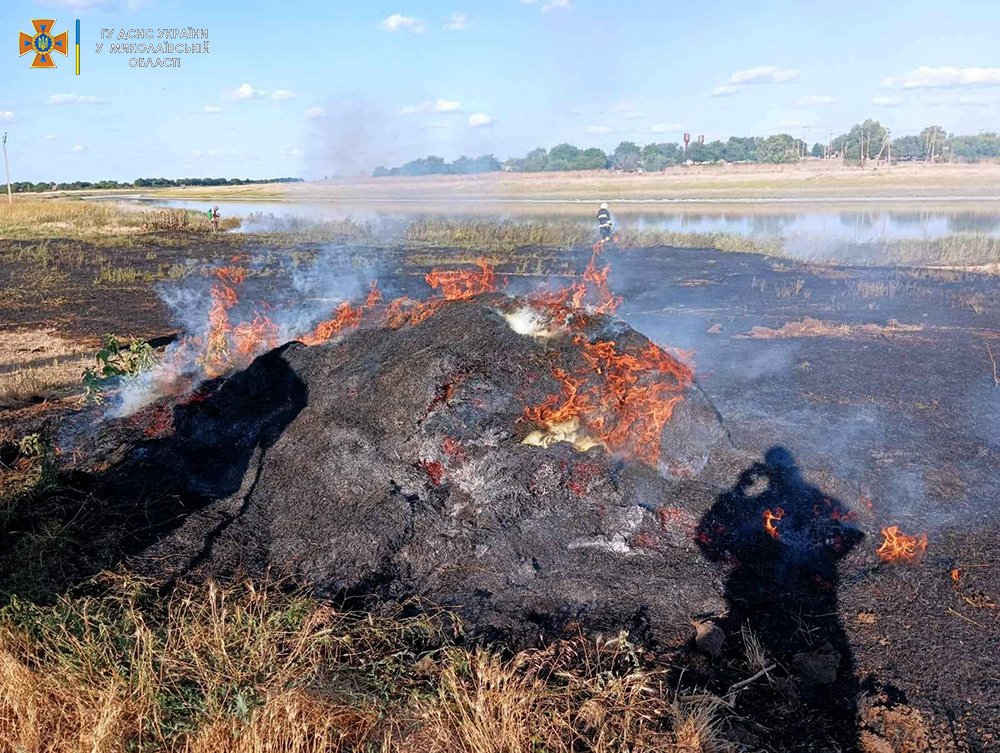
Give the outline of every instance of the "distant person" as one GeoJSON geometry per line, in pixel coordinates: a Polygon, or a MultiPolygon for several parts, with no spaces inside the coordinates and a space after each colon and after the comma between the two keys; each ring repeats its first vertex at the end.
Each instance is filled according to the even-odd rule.
{"type": "Polygon", "coordinates": [[[219,212],[219,208],[216,204],[212,209],[209,210],[208,214],[213,226],[215,232],[219,232],[219,223],[220,217],[219,212]]]}
{"type": "Polygon", "coordinates": [[[599,224],[600,240],[604,242],[611,240],[614,230],[612,218],[607,203],[602,203],[597,214],[597,219],[599,224]]]}

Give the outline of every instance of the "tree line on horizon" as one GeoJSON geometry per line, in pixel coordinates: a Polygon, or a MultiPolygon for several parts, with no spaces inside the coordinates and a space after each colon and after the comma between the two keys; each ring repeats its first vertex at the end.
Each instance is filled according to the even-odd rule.
{"type": "Polygon", "coordinates": [[[523,157],[510,159],[502,163],[491,154],[473,158],[463,156],[450,163],[437,156],[420,158],[395,168],[377,167],[373,173],[375,177],[447,174],[456,175],[503,171],[520,172],[549,172],[603,169],[654,172],[682,164],[751,163],[779,164],[797,162],[806,157],[836,159],[861,165],[874,160],[975,162],[1000,158],[1000,135],[990,132],[971,135],[948,134],[941,126],[929,126],[918,134],[890,138],[888,129],[876,120],[868,119],[826,143],[816,142],[810,148],[807,143],[788,134],[777,134],[765,137],[730,137],[727,141],[693,142],[686,147],[677,143],[650,143],[643,146],[624,140],[610,154],[598,148],[582,149],[566,142],[550,149],[536,148],[523,157]]]}
{"type": "Polygon", "coordinates": [[[50,191],[101,190],[193,186],[220,186],[304,182],[301,178],[286,177],[271,179],[208,178],[189,178],[177,179],[155,178],[139,178],[130,183],[111,180],[93,182],[87,181],[77,181],[65,183],[51,182],[36,182],[24,181],[10,183],[13,193],[38,193],[50,191]]]}

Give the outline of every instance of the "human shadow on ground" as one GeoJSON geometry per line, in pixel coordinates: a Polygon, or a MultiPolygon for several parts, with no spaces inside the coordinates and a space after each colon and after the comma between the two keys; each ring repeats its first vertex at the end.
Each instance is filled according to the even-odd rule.
{"type": "MultiPolygon", "coordinates": [[[[794,749],[852,751],[858,748],[857,698],[859,689],[852,652],[838,614],[838,563],[864,536],[851,522],[854,515],[838,501],[804,479],[791,453],[783,447],[772,447],[763,458],[743,471],[733,487],[720,495],[696,528],[697,542],[705,557],[728,568],[725,592],[729,611],[720,624],[727,636],[723,657],[726,668],[744,664],[745,640],[753,634],[772,661],[789,670],[792,680],[783,686],[745,693],[740,703],[757,704],[762,715],[773,714],[775,708],[802,715],[800,724],[794,725],[794,749]]],[[[735,675],[723,679],[731,683],[741,679],[735,675]]]]}

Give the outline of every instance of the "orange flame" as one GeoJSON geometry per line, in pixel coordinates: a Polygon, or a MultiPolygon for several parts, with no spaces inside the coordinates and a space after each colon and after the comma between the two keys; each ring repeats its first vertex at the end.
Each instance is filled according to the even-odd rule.
{"type": "Polygon", "coordinates": [[[481,258],[476,263],[479,268],[479,273],[467,270],[446,270],[434,269],[425,276],[426,281],[434,290],[441,289],[442,296],[446,301],[465,300],[486,293],[496,291],[495,274],[491,266],[481,258]]]}
{"type": "Polygon", "coordinates": [[[231,354],[229,336],[231,328],[228,311],[238,303],[238,296],[232,285],[240,284],[246,280],[246,270],[233,267],[221,267],[214,272],[218,280],[211,288],[212,305],[209,312],[209,324],[206,336],[206,346],[201,362],[207,376],[216,377],[225,372],[231,364],[231,354]]]}
{"type": "Polygon", "coordinates": [[[247,275],[245,268],[235,267],[221,267],[214,271],[216,276],[221,281],[230,283],[234,285],[239,285],[245,282],[247,275]]]}
{"type": "MultiPolygon", "coordinates": [[[[592,285],[597,298],[594,309],[597,313],[614,313],[622,302],[622,298],[612,294],[606,281],[611,268],[609,264],[598,271],[596,265],[597,259],[603,248],[603,241],[594,244],[592,256],[583,276],[583,280],[592,285]]],[[[582,300],[582,295],[579,300],[574,295],[574,303],[578,308],[582,300]]]]}
{"type": "Polygon", "coordinates": [[[245,365],[262,350],[278,345],[279,334],[277,326],[265,316],[256,312],[253,321],[241,323],[234,327],[230,322],[229,311],[240,302],[235,286],[242,284],[247,278],[247,270],[237,267],[221,267],[214,272],[217,280],[210,290],[212,305],[209,312],[209,319],[204,351],[199,361],[208,377],[216,377],[223,374],[235,365],[245,365]]]}
{"type": "Polygon", "coordinates": [[[316,325],[313,332],[301,338],[302,342],[308,345],[313,345],[325,342],[335,335],[347,330],[360,326],[364,313],[376,307],[381,300],[381,294],[376,282],[373,281],[366,299],[362,305],[355,307],[346,301],[339,305],[330,319],[323,321],[316,325]]]}
{"type": "Polygon", "coordinates": [[[438,312],[447,302],[465,300],[496,290],[496,278],[493,268],[481,258],[476,263],[480,271],[464,270],[444,270],[435,268],[425,275],[425,280],[433,289],[441,291],[441,298],[420,302],[404,297],[397,299],[390,304],[386,313],[386,320],[389,327],[398,328],[408,323],[416,326],[438,312]]]}
{"type": "Polygon", "coordinates": [[[524,417],[535,423],[550,426],[577,419],[614,452],[635,457],[655,467],[660,456],[660,437],[676,406],[683,398],[683,392],[693,381],[693,373],[690,368],[650,342],[637,354],[619,351],[614,341],[589,342],[578,334],[572,340],[581,350],[589,368],[571,376],[560,368],[553,368],[553,375],[560,383],[560,395],[549,396],[541,405],[526,407],[524,417]]]}
{"type": "Polygon", "coordinates": [[[780,539],[780,533],[775,523],[781,521],[786,513],[782,507],[776,507],[774,511],[767,509],[763,511],[763,528],[773,539],[780,539]]]}
{"type": "Polygon", "coordinates": [[[592,255],[580,281],[561,289],[537,292],[531,296],[531,304],[534,308],[547,315],[553,322],[564,323],[572,317],[576,317],[576,323],[582,326],[586,324],[586,316],[582,313],[586,307],[594,313],[603,314],[615,313],[623,298],[612,295],[607,282],[610,266],[606,266],[599,270],[596,265],[598,257],[603,249],[603,243],[599,242],[594,245],[592,255]]]}
{"type": "Polygon", "coordinates": [[[312,333],[301,338],[302,342],[308,345],[314,345],[328,341],[331,337],[347,329],[359,326],[361,322],[363,312],[361,307],[354,308],[349,302],[345,301],[338,306],[332,318],[321,322],[316,326],[312,333]]]}
{"type": "Polygon", "coordinates": [[[890,563],[898,563],[902,562],[911,563],[918,562],[926,551],[928,543],[928,538],[926,534],[921,534],[917,536],[909,536],[900,532],[898,526],[893,525],[881,529],[884,540],[880,547],[875,551],[882,561],[890,563]]]}
{"type": "Polygon", "coordinates": [[[241,362],[248,362],[259,352],[276,347],[279,343],[279,334],[278,327],[268,318],[258,313],[251,322],[238,324],[233,330],[232,337],[236,352],[240,357],[241,362]]]}

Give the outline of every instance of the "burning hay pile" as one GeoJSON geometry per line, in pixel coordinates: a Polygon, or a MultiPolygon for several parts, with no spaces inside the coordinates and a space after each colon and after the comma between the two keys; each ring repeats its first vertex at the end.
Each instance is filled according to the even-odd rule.
{"type": "MultiPolygon", "coordinates": [[[[524,298],[501,294],[492,268],[431,272],[426,280],[438,293],[423,302],[404,298],[384,303],[375,286],[361,304],[345,303],[298,341],[263,353],[242,370],[207,382],[185,397],[170,396],[110,424],[102,436],[131,432],[139,439],[101,480],[101,497],[134,499],[136,479],[143,479],[144,510],[156,533],[135,551],[134,567],[159,577],[285,576],[326,595],[400,598],[413,595],[458,608],[474,630],[524,643],[578,629],[632,629],[651,639],[674,642],[688,636],[691,618],[724,610],[716,569],[701,555],[693,533],[734,458],[717,413],[697,387],[686,355],[662,349],[609,314],[618,303],[606,286],[607,269],[597,270],[598,248],[580,282],[524,298]]],[[[273,328],[257,318],[247,326],[227,322],[236,276],[228,270],[218,278],[208,333],[198,346],[182,345],[209,377],[273,344],[273,328]]]]}

